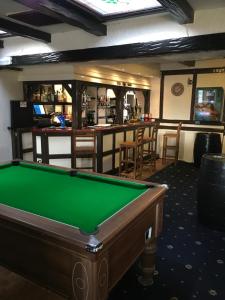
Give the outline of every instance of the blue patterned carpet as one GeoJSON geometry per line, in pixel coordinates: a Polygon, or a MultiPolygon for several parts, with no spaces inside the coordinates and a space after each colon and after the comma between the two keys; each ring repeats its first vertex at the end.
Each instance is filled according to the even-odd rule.
{"type": "Polygon", "coordinates": [[[207,300],[225,300],[225,233],[210,229],[198,223],[195,197],[199,171],[191,164],[179,162],[177,166],[172,165],[153,176],[148,180],[160,183],[166,183],[169,187],[166,197],[164,213],[164,229],[162,234],[158,241],[156,269],[154,279],[155,283],[152,287],[144,288],[139,285],[136,279],[137,273],[134,265],[124,277],[112,291],[110,295],[110,300],[116,300],[120,299],[127,300],[192,300],[196,299],[207,300]]]}

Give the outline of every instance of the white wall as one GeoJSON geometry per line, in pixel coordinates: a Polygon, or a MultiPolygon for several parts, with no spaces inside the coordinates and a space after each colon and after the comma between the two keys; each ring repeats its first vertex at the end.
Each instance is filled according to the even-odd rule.
{"type": "Polygon", "coordinates": [[[197,88],[200,87],[223,87],[224,91],[225,89],[225,73],[212,73],[210,74],[199,74],[197,78],[197,88]]]}
{"type": "MultiPolygon", "coordinates": [[[[188,124],[183,124],[180,136],[179,151],[179,160],[185,161],[188,162],[193,162],[194,160],[193,154],[194,148],[194,144],[197,132],[202,132],[202,129],[210,127],[216,129],[222,130],[223,126],[194,125],[188,124]],[[197,127],[199,131],[195,131],[185,130],[185,127],[197,127]]],[[[176,131],[174,130],[160,129],[158,133],[158,141],[157,148],[158,146],[157,152],[160,156],[161,158],[162,156],[163,144],[163,134],[168,133],[175,133],[176,131]]],[[[175,145],[175,139],[169,141],[170,145],[175,145]]],[[[177,126],[177,124],[165,124],[165,123],[161,125],[177,126]]],[[[225,153],[225,144],[223,144],[223,151],[221,152],[225,153]]],[[[174,155],[174,151],[172,152],[167,154],[170,155],[174,155]]],[[[221,141],[223,140],[223,136],[221,132],[220,137],[221,135],[221,141]]]]}
{"type": "Polygon", "coordinates": [[[151,82],[150,78],[139,76],[141,75],[136,75],[114,70],[107,68],[99,66],[83,64],[63,63],[57,64],[51,64],[28,66],[24,66],[23,70],[24,71],[20,72],[19,79],[20,81],[24,81],[63,80],[75,80],[75,79],[84,81],[114,85],[118,85],[118,82],[122,82],[131,83],[132,87],[137,88],[150,89],[151,82]]]}
{"type": "Polygon", "coordinates": [[[6,128],[11,125],[10,112],[10,100],[19,100],[23,99],[22,96],[22,84],[17,81],[18,76],[18,72],[12,71],[0,71],[0,161],[6,161],[12,159],[12,151],[11,138],[10,131],[6,128]]]}
{"type": "Polygon", "coordinates": [[[188,84],[188,79],[193,79],[193,74],[188,74],[190,75],[171,75],[165,76],[164,80],[163,111],[163,118],[166,119],[189,120],[190,118],[191,99],[192,97],[192,85],[188,84]],[[172,86],[176,83],[182,83],[184,87],[184,91],[180,96],[176,96],[172,94],[171,90],[172,86]]]}
{"type": "Polygon", "coordinates": [[[151,89],[150,106],[150,113],[152,114],[152,118],[159,118],[159,114],[160,100],[160,79],[161,78],[155,77],[151,79],[151,89]]]}

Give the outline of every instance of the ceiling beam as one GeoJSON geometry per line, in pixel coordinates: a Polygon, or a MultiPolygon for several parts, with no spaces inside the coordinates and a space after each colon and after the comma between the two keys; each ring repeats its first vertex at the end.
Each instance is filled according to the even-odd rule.
{"type": "Polygon", "coordinates": [[[0,71],[3,70],[19,71],[23,71],[23,69],[22,68],[7,66],[0,66],[0,71]]]}
{"type": "Polygon", "coordinates": [[[14,36],[10,33],[2,33],[1,35],[0,33],[0,38],[5,38],[14,36]]]}
{"type": "Polygon", "coordinates": [[[89,48],[85,49],[70,50],[58,52],[44,53],[31,55],[17,56],[12,56],[12,65],[16,66],[21,65],[29,65],[50,63],[71,62],[87,62],[99,60],[109,60],[133,58],[150,57],[165,55],[192,53],[203,51],[217,51],[221,50],[224,51],[225,47],[225,33],[218,33],[214,34],[202,35],[195,36],[164,40],[150,42],[127,44],[104,47],[89,48]]]}
{"type": "Polygon", "coordinates": [[[62,22],[78,27],[88,32],[97,36],[103,36],[107,34],[107,27],[98,20],[91,15],[88,15],[87,12],[83,11],[82,10],[72,6],[68,7],[65,1],[60,1],[54,2],[47,0],[36,1],[22,0],[14,0],[28,7],[39,11],[45,14],[58,19],[62,22]]]}
{"type": "Polygon", "coordinates": [[[179,61],[179,63],[185,65],[183,66],[191,67],[195,67],[195,60],[192,60],[188,61],[179,61]]]}
{"type": "Polygon", "coordinates": [[[53,3],[47,0],[44,0],[44,3],[41,2],[40,5],[45,8],[52,12],[54,16],[64,22],[74,26],[74,25],[81,28],[88,32],[97,36],[102,36],[106,35],[107,31],[107,27],[103,24],[99,22],[95,21],[93,21],[93,18],[88,18],[80,13],[76,11],[71,11],[64,7],[64,6],[53,3]]]}
{"type": "Polygon", "coordinates": [[[187,0],[158,0],[159,3],[168,10],[173,17],[181,24],[192,23],[194,22],[194,11],[192,7],[190,5],[187,0]]]}
{"type": "Polygon", "coordinates": [[[0,48],[4,48],[4,41],[0,40],[0,48]]]}
{"type": "Polygon", "coordinates": [[[5,31],[8,32],[12,33],[14,35],[20,36],[44,42],[51,42],[51,35],[48,33],[35,29],[32,28],[28,26],[20,24],[20,23],[13,22],[3,18],[0,18],[0,28],[5,31]]]}

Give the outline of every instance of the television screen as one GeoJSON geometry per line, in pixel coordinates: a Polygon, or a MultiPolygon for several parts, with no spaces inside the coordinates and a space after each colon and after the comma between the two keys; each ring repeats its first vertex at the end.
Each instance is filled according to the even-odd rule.
{"type": "Polygon", "coordinates": [[[33,106],[35,114],[38,115],[45,115],[46,113],[43,105],[39,104],[34,104],[33,106]]]}

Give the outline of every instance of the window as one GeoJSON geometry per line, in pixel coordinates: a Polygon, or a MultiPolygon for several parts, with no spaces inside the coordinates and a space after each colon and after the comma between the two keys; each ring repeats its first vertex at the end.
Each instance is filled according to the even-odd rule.
{"type": "Polygon", "coordinates": [[[74,0],[74,1],[84,5],[89,8],[105,16],[110,15],[118,14],[127,13],[135,11],[139,11],[158,7],[162,7],[158,1],[154,0],[101,0],[94,0],[96,1],[90,0],[74,0]]]}

